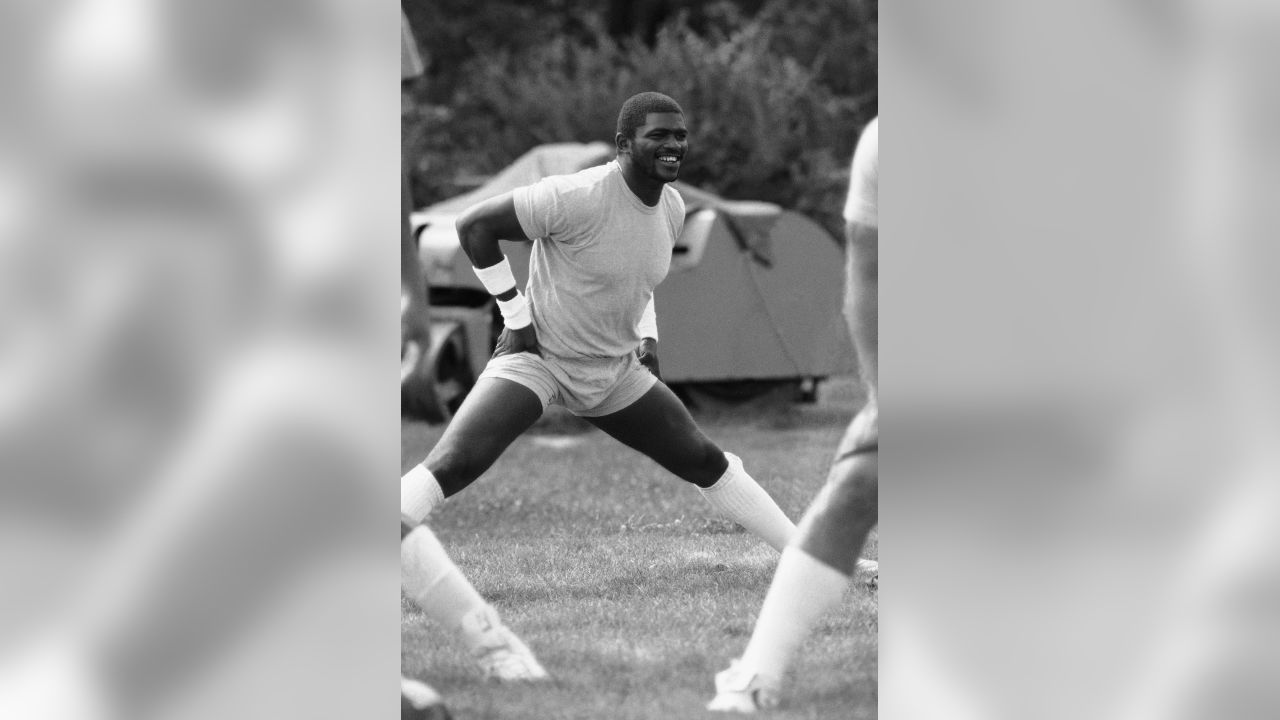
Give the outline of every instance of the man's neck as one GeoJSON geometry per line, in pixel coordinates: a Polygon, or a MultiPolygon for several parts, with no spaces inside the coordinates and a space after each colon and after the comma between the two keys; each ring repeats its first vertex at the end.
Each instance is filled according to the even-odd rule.
{"type": "Polygon", "coordinates": [[[627,187],[646,205],[650,207],[656,206],[661,198],[664,183],[642,175],[634,166],[626,156],[619,156],[617,160],[627,187]]]}

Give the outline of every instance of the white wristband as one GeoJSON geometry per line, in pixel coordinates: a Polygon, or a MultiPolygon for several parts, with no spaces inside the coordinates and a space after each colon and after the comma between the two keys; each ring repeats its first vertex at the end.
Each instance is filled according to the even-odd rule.
{"type": "Polygon", "coordinates": [[[504,293],[516,287],[516,282],[507,258],[503,256],[502,260],[496,264],[485,268],[473,267],[475,274],[490,294],[496,296],[504,293]]]}
{"type": "Polygon", "coordinates": [[[515,297],[508,301],[496,300],[497,304],[504,319],[504,323],[507,328],[515,330],[527,327],[532,324],[531,311],[524,295],[517,290],[515,297]]]}
{"type": "Polygon", "coordinates": [[[658,339],[658,331],[654,301],[651,297],[643,312],[637,327],[638,333],[641,338],[647,338],[658,339]]]}

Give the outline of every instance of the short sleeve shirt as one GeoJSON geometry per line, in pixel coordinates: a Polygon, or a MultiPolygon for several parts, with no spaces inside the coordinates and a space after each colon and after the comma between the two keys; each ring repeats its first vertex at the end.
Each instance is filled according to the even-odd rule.
{"type": "Polygon", "coordinates": [[[673,249],[682,230],[685,211],[683,199],[673,187],[665,185],[658,204],[649,208],[628,188],[617,161],[568,175],[550,177],[513,191],[514,211],[527,237],[534,238],[527,293],[541,350],[550,356],[617,358],[633,352],[641,340],[636,327],[655,287],[667,276],[673,249]]]}

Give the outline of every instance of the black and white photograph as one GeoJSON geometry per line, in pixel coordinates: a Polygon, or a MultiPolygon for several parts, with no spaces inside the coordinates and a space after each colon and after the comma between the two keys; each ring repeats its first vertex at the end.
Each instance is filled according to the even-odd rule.
{"type": "Polygon", "coordinates": [[[1270,0],[1076,0],[1071,2],[764,0],[0,0],[0,720],[385,720],[444,720],[710,720],[743,716],[801,720],[1271,720],[1280,716],[1280,452],[1278,245],[1280,12],[1270,0]]]}
{"type": "Polygon", "coordinates": [[[877,691],[876,513],[878,433],[875,397],[877,204],[876,5],[872,2],[674,2],[406,3],[405,128],[410,263],[405,275],[402,479],[405,717],[685,718],[769,712],[778,717],[875,718],[877,691]],[[510,34],[513,16],[528,31],[510,34]]]}

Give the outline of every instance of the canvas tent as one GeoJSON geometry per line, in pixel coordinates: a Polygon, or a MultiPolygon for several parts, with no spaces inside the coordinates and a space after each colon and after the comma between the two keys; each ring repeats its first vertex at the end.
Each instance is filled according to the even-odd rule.
{"type": "MultiPolygon", "coordinates": [[[[674,183],[687,205],[686,227],[674,251],[671,272],[654,294],[661,337],[660,351],[664,380],[675,383],[818,378],[854,371],[853,351],[842,316],[843,253],[833,238],[812,220],[768,203],[727,200],[684,183],[674,183]]],[[[459,246],[452,223],[458,214],[477,202],[552,175],[574,172],[613,159],[613,148],[605,143],[579,144],[544,145],[530,151],[478,189],[427,208],[413,216],[426,274],[433,288],[482,290],[459,246]]],[[[527,279],[528,243],[503,243],[520,283],[527,279]]],[[[488,355],[474,359],[482,367],[488,355]]]]}

